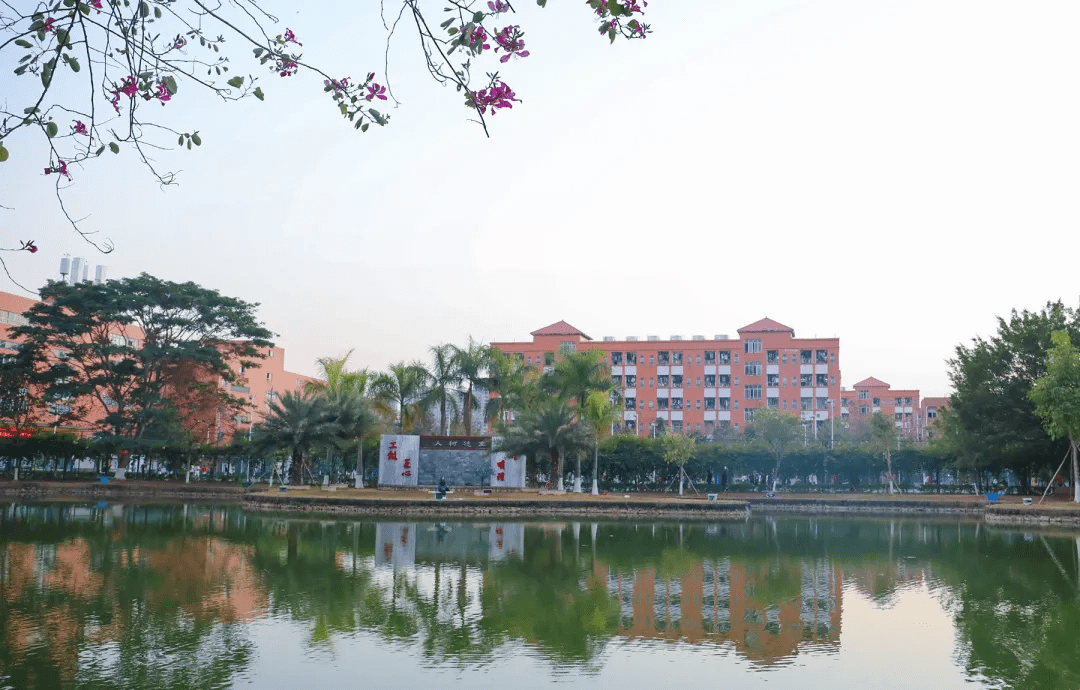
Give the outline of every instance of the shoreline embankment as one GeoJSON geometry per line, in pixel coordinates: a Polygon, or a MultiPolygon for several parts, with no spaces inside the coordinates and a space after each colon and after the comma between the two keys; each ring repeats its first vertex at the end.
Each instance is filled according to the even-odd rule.
{"type": "Polygon", "coordinates": [[[437,502],[427,491],[384,491],[376,489],[328,491],[315,486],[283,492],[263,486],[245,488],[233,483],[124,480],[110,481],[0,481],[0,499],[29,500],[94,500],[131,501],[140,500],[223,501],[239,504],[248,511],[266,513],[320,513],[324,514],[432,518],[548,517],[663,518],[703,520],[741,520],[755,514],[772,514],[935,517],[964,516],[1000,525],[1047,525],[1080,527],[1080,506],[1060,499],[1041,504],[1023,505],[1018,496],[1003,497],[1002,502],[991,502],[981,496],[853,494],[849,495],[781,494],[773,498],[755,494],[723,494],[711,501],[702,496],[681,498],[662,494],[624,494],[598,496],[530,491],[474,494],[461,491],[437,502]]]}

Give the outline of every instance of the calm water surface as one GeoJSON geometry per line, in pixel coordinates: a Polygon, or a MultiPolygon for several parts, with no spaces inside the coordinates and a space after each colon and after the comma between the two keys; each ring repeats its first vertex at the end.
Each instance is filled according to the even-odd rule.
{"type": "Polygon", "coordinates": [[[599,688],[723,687],[732,688],[1009,688],[1078,690],[1080,683],[1080,537],[1074,533],[993,528],[971,522],[761,517],[738,523],[430,522],[294,519],[246,514],[237,507],[146,505],[0,504],[0,688],[544,688],[556,686],[599,688]]]}

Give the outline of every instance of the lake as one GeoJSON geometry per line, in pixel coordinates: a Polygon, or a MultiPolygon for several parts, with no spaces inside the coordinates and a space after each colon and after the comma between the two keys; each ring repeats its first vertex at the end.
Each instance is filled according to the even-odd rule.
{"type": "Polygon", "coordinates": [[[397,521],[275,516],[246,513],[236,506],[150,504],[0,503],[0,688],[550,688],[726,687],[735,688],[1013,688],[1080,689],[1080,533],[986,526],[974,520],[833,518],[755,516],[743,522],[397,521]]]}

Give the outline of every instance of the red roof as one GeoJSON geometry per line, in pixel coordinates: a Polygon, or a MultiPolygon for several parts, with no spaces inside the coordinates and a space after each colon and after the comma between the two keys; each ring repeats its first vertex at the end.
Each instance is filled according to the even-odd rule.
{"type": "Polygon", "coordinates": [[[789,332],[794,336],[793,329],[767,317],[739,329],[738,330],[739,333],[749,332],[751,333],[766,332],[789,332]]]}
{"type": "Polygon", "coordinates": [[[586,340],[593,340],[581,331],[564,321],[561,320],[557,322],[532,332],[530,335],[535,336],[553,336],[576,335],[580,336],[586,340]]]}
{"type": "Polygon", "coordinates": [[[891,385],[873,377],[869,377],[853,385],[857,388],[860,387],[884,387],[889,388],[891,385]]]}

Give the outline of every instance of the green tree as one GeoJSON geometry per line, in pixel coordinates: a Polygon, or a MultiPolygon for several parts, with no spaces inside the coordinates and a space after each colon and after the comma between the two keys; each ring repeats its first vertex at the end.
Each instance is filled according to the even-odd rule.
{"type": "Polygon", "coordinates": [[[374,387],[374,377],[368,368],[350,371],[347,367],[347,362],[353,351],[349,350],[343,357],[321,357],[316,361],[321,371],[321,380],[307,382],[304,390],[322,396],[341,414],[342,447],[347,450],[354,445],[356,453],[356,464],[354,472],[354,488],[363,488],[363,449],[365,437],[377,431],[380,425],[369,394],[374,387]]]}
{"type": "Polygon", "coordinates": [[[476,342],[470,337],[468,344],[465,348],[455,348],[455,361],[460,381],[466,387],[463,393],[463,421],[466,436],[475,433],[473,426],[473,409],[477,402],[473,390],[478,387],[488,388],[490,379],[489,372],[492,361],[492,347],[476,342]]]}
{"type": "Polygon", "coordinates": [[[1020,476],[1023,484],[1037,470],[1053,471],[1066,449],[1064,443],[1054,441],[1044,428],[1029,394],[1036,380],[1046,373],[1046,353],[1052,345],[1051,333],[1065,329],[1074,340],[1080,335],[1080,325],[1076,311],[1059,302],[1048,302],[1040,311],[1013,311],[1007,319],[999,317],[997,332],[989,338],[976,337],[970,345],[958,345],[955,358],[949,361],[949,374],[954,390],[943,426],[951,448],[957,451],[959,465],[975,468],[977,483],[985,469],[1012,469],[1020,476]]]}
{"type": "Polygon", "coordinates": [[[257,321],[254,305],[193,283],[174,283],[143,274],[137,277],[106,281],[100,284],[49,282],[41,291],[41,299],[25,313],[30,323],[13,331],[35,351],[57,355],[36,371],[36,380],[47,399],[71,401],[68,417],[98,426],[119,438],[140,439],[156,416],[188,408],[176,401],[183,400],[197,382],[215,417],[229,417],[248,405],[246,400],[232,395],[216,381],[236,381],[237,375],[230,364],[249,367],[264,356],[259,348],[269,347],[272,334],[257,321]]]}
{"type": "Polygon", "coordinates": [[[290,478],[293,485],[303,484],[303,472],[310,464],[309,458],[311,450],[317,446],[324,446],[337,440],[342,432],[340,411],[334,409],[326,399],[308,392],[296,393],[290,391],[269,404],[266,417],[253,433],[252,446],[261,451],[286,451],[290,458],[290,478]]]}
{"type": "Polygon", "coordinates": [[[555,397],[546,397],[519,413],[514,425],[502,427],[501,437],[494,445],[495,449],[513,455],[547,455],[550,465],[550,481],[557,482],[557,490],[564,490],[562,459],[569,453],[575,453],[587,448],[590,440],[589,432],[577,419],[575,412],[568,402],[555,397]]]}
{"type": "Polygon", "coordinates": [[[679,466],[679,496],[683,495],[683,483],[686,476],[685,465],[694,455],[695,440],[691,437],[680,433],[670,433],[661,437],[661,446],[663,450],[663,458],[665,462],[679,466]]]}
{"type": "Polygon", "coordinates": [[[420,361],[414,361],[410,363],[400,362],[388,366],[388,372],[377,375],[374,385],[377,399],[392,405],[396,412],[398,434],[404,433],[406,428],[422,417],[424,411],[422,403],[428,393],[430,382],[430,374],[420,361]]]}
{"type": "Polygon", "coordinates": [[[581,416],[591,428],[594,448],[594,462],[592,476],[592,495],[599,495],[598,481],[599,455],[599,444],[606,430],[609,434],[612,425],[621,418],[621,405],[613,401],[611,397],[600,391],[593,391],[586,399],[583,407],[581,416]]]}
{"type": "Polygon", "coordinates": [[[754,414],[752,425],[756,432],[756,437],[768,450],[775,464],[772,473],[772,491],[775,492],[779,480],[781,465],[785,456],[803,433],[802,422],[796,415],[784,414],[772,409],[759,409],[754,414]]]}
{"type": "Polygon", "coordinates": [[[884,413],[878,411],[873,414],[870,419],[871,445],[884,461],[885,463],[890,495],[895,493],[895,478],[892,463],[892,450],[897,445],[898,433],[893,421],[886,417],[884,413]]]}
{"type": "Polygon", "coordinates": [[[445,436],[448,432],[448,407],[456,416],[456,394],[462,378],[454,347],[448,343],[430,347],[432,358],[431,378],[428,397],[431,403],[437,403],[439,410],[439,433],[445,436]]]}
{"type": "Polygon", "coordinates": [[[1068,332],[1060,329],[1052,334],[1053,347],[1047,352],[1046,373],[1036,381],[1029,394],[1030,399],[1035,403],[1038,416],[1042,418],[1047,431],[1053,439],[1068,438],[1072,469],[1072,484],[1074,491],[1074,501],[1080,503],[1080,466],[1078,462],[1077,443],[1076,438],[1080,436],[1080,352],[1073,344],[1068,332]]]}
{"type": "MultiPolygon", "coordinates": [[[[577,410],[583,411],[589,396],[596,391],[608,396],[615,390],[605,352],[598,350],[566,353],[556,364],[549,381],[559,395],[574,402],[577,410]]],[[[581,493],[581,458],[578,454],[573,491],[581,493]]]]}

